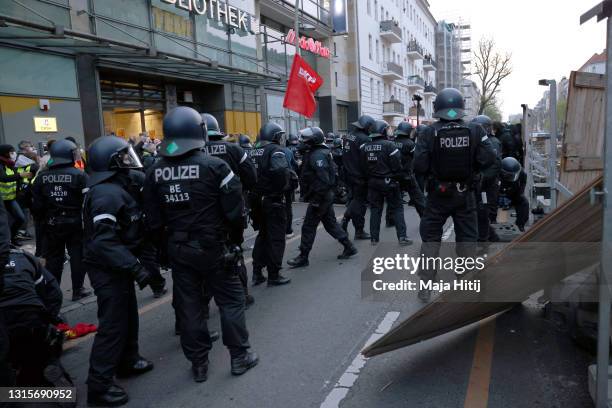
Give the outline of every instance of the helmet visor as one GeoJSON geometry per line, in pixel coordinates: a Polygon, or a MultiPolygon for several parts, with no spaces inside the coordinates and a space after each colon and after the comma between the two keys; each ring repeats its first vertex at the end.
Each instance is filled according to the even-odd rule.
{"type": "Polygon", "coordinates": [[[519,179],[520,170],[515,172],[507,171],[503,169],[502,169],[501,173],[501,177],[503,181],[510,182],[510,183],[515,182],[519,179]]]}
{"type": "Polygon", "coordinates": [[[143,166],[138,156],[130,144],[128,147],[118,152],[115,159],[118,168],[131,169],[142,169],[143,166]]]}

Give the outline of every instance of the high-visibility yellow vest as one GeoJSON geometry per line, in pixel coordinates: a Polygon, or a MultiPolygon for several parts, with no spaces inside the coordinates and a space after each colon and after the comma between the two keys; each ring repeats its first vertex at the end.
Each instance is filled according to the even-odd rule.
{"type": "MultiPolygon", "coordinates": [[[[17,181],[16,180],[9,182],[0,182],[0,195],[3,201],[13,200],[16,199],[17,187],[17,181]]],[[[11,176],[16,173],[10,167],[5,167],[5,172],[7,176],[11,176]]]]}
{"type": "MultiPolygon", "coordinates": [[[[26,167],[20,167],[16,169],[19,174],[26,172],[31,172],[31,165],[27,165],[26,167]]],[[[26,184],[30,184],[31,180],[26,178],[22,178],[22,183],[26,184]]]]}

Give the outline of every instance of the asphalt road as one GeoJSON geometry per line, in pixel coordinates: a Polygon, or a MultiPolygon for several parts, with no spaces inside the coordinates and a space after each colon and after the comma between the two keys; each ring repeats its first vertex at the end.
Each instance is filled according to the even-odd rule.
{"type": "MultiPolygon", "coordinates": [[[[320,227],[308,268],[283,271],[293,282],[285,287],[268,288],[264,284],[252,290],[257,302],[246,313],[252,348],[260,355],[261,363],[241,377],[231,377],[229,354],[219,341],[210,354],[209,380],[201,385],[192,381],[189,364],[182,354],[178,337],[174,335],[174,318],[170,294],[155,300],[148,289],[139,293],[141,354],[155,363],[155,370],[140,377],[118,381],[130,394],[129,407],[280,407],[517,407],[592,407],[588,394],[586,367],[594,358],[573,345],[570,339],[541,317],[542,313],[535,304],[524,305],[483,324],[471,326],[413,346],[365,360],[358,355],[364,345],[420,308],[422,304],[415,298],[398,297],[376,302],[361,299],[361,270],[376,249],[367,241],[356,241],[360,254],[348,261],[337,261],[341,247],[320,227]]],[[[88,360],[93,337],[89,336],[68,342],[63,362],[78,384],[79,406],[85,406],[88,360]]],[[[70,323],[96,323],[96,305],[93,297],[76,304],[65,302],[66,315],[70,323]]],[[[294,227],[297,236],[288,241],[285,260],[297,254],[300,226],[306,205],[299,203],[294,205],[294,227]]],[[[418,240],[418,216],[412,207],[405,209],[409,236],[418,240]]],[[[382,229],[381,241],[396,245],[395,233],[392,228],[382,229]]],[[[218,311],[213,307],[209,327],[219,328],[218,311]]],[[[341,215],[342,208],[337,206],[335,215],[341,215]]],[[[170,275],[166,275],[171,289],[170,275]]]]}

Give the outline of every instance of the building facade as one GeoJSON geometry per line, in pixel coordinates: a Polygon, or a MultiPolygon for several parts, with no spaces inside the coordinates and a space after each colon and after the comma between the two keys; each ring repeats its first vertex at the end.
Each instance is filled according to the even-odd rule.
{"type": "Polygon", "coordinates": [[[471,55],[471,29],[470,25],[464,22],[452,23],[445,21],[439,21],[436,27],[436,54],[438,58],[437,88],[441,89],[450,87],[455,88],[461,91],[464,84],[463,79],[470,75],[471,55]]]}
{"type": "Polygon", "coordinates": [[[464,96],[466,109],[467,119],[471,119],[479,114],[481,95],[480,91],[477,85],[474,81],[468,79],[464,79],[462,88],[464,96]]]}
{"type": "Polygon", "coordinates": [[[347,38],[336,38],[335,42],[340,44],[339,48],[348,58],[335,65],[335,72],[339,72],[338,78],[339,94],[348,99],[348,122],[354,121],[361,114],[367,114],[377,118],[383,118],[393,125],[405,120],[416,122],[417,113],[416,104],[413,100],[414,94],[421,97],[419,117],[425,121],[431,120],[433,103],[436,93],[435,27],[436,22],[429,9],[429,5],[426,0],[352,0],[348,2],[349,32],[347,38]]]}
{"type": "Polygon", "coordinates": [[[318,92],[319,110],[311,121],[282,109],[283,95],[296,46],[286,39],[293,27],[294,5],[284,0],[233,0],[227,2],[208,0],[33,0],[26,5],[20,2],[0,2],[0,138],[2,142],[15,144],[20,140],[42,141],[70,136],[86,144],[102,135],[113,134],[124,137],[136,136],[144,132],[155,138],[163,138],[162,121],[164,113],[178,105],[192,106],[199,111],[213,113],[227,133],[244,133],[254,138],[262,122],[273,119],[292,132],[309,124],[332,123],[337,116],[336,107],[331,105],[333,59],[328,51],[332,33],[329,1],[303,0],[299,20],[308,38],[303,39],[303,57],[324,77],[326,85],[318,92]]]}

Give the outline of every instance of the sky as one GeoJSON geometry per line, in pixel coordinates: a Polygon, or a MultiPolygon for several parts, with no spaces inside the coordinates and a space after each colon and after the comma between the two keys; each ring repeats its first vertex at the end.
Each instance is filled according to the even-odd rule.
{"type": "MultiPolygon", "coordinates": [[[[521,104],[526,103],[532,108],[537,104],[546,88],[538,85],[538,79],[560,79],[564,76],[569,77],[571,70],[577,70],[595,53],[601,53],[605,48],[606,20],[597,23],[595,18],[581,27],[579,22],[580,16],[603,0],[429,0],[434,17],[438,20],[446,18],[460,17],[471,22],[472,32],[472,50],[476,49],[480,38],[485,37],[494,39],[500,52],[511,52],[513,72],[502,84],[502,89],[499,97],[504,118],[508,119],[508,115],[521,112],[521,104]]],[[[472,79],[479,83],[474,75],[472,79]]]]}

